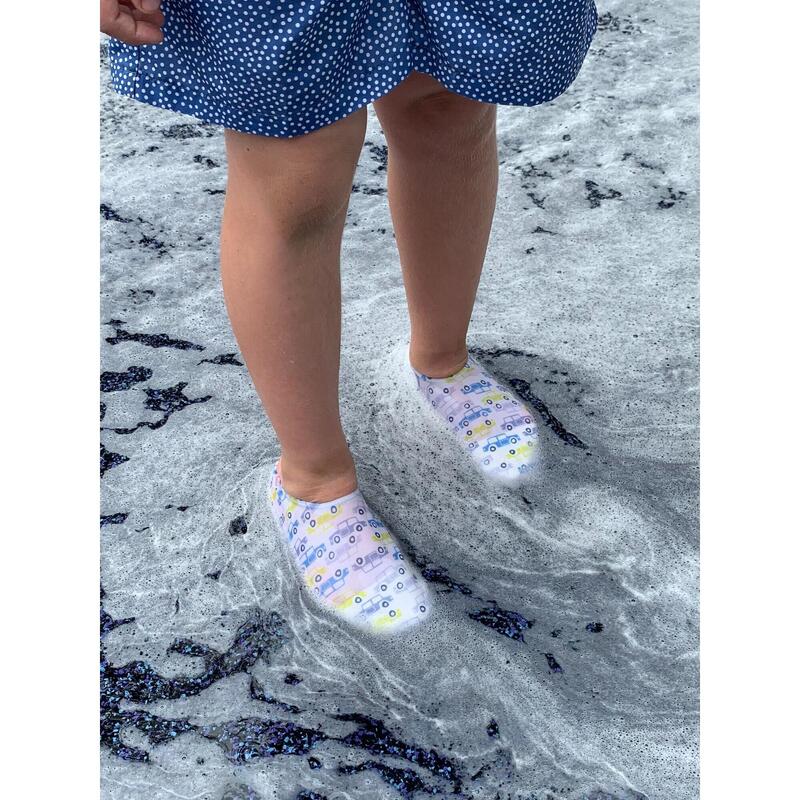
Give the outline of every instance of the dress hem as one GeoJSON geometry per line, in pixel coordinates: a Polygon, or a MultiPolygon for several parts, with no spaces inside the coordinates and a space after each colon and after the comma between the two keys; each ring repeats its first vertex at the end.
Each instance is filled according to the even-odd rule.
{"type": "MultiPolygon", "coordinates": [[[[319,130],[343,119],[370,105],[388,94],[412,74],[416,72],[429,75],[438,81],[449,91],[462,97],[489,104],[517,107],[533,107],[555,100],[569,89],[579,74],[580,69],[559,89],[539,98],[511,102],[506,99],[502,101],[490,94],[460,91],[456,83],[434,68],[417,64],[411,67],[398,78],[377,88],[367,101],[360,100],[353,101],[343,113],[321,118],[318,124],[276,127],[266,124],[260,116],[254,115],[252,124],[231,124],[225,109],[219,102],[210,102],[208,94],[204,95],[204,111],[198,111],[193,103],[184,102],[180,97],[166,91],[169,84],[141,69],[118,70],[111,80],[111,86],[119,95],[128,97],[152,106],[184,114],[207,124],[219,125],[231,130],[274,138],[294,138],[319,130]],[[128,91],[121,87],[126,83],[134,88],[128,91]]],[[[141,60],[137,57],[137,67],[141,60]]]]}

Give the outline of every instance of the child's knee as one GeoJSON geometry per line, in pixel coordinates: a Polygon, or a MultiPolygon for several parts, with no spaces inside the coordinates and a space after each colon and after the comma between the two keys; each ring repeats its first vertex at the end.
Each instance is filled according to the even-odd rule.
{"type": "Polygon", "coordinates": [[[352,187],[352,178],[361,143],[351,124],[289,141],[268,140],[263,137],[252,137],[248,140],[240,140],[234,135],[228,136],[228,193],[225,207],[238,208],[253,220],[253,224],[283,239],[304,239],[328,233],[331,226],[341,225],[352,187]]]}
{"type": "Polygon", "coordinates": [[[496,106],[466,98],[444,89],[427,92],[395,106],[382,110],[382,120],[387,136],[395,146],[420,147],[458,154],[468,152],[494,135],[496,106]]]}
{"type": "Polygon", "coordinates": [[[345,192],[340,188],[312,182],[284,186],[268,196],[247,197],[237,204],[249,220],[249,226],[272,239],[290,245],[328,237],[333,230],[342,226],[349,197],[349,189],[345,192]]]}
{"type": "Polygon", "coordinates": [[[329,235],[331,228],[341,227],[349,198],[349,186],[347,194],[336,187],[319,187],[308,192],[309,187],[284,195],[283,201],[272,207],[268,221],[271,229],[285,240],[306,240],[329,235]]]}

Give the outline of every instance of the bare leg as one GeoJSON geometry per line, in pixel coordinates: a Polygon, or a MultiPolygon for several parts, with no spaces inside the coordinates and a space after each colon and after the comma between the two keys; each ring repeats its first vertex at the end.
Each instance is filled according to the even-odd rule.
{"type": "Polygon", "coordinates": [[[410,361],[415,370],[436,378],[457,372],[467,360],[466,335],[484,260],[494,211],[497,188],[497,161],[495,127],[496,107],[451,93],[430,76],[414,73],[392,92],[374,103],[387,140],[389,153],[388,181],[390,205],[402,267],[411,323],[410,361]]]}
{"type": "Polygon", "coordinates": [[[354,170],[364,139],[366,113],[365,109],[314,133],[292,139],[268,138],[227,130],[228,182],[221,236],[222,280],[230,319],[247,367],[281,444],[281,475],[287,491],[296,497],[317,502],[340,497],[356,488],[356,473],[340,422],[338,397],[341,306],[340,301],[339,252],[354,170]]]}

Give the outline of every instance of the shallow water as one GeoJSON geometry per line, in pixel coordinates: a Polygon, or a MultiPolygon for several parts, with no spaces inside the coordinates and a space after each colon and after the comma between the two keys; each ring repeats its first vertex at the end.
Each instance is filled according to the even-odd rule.
{"type": "Polygon", "coordinates": [[[343,251],[344,332],[342,373],[343,417],[367,498],[410,549],[436,593],[432,621],[403,637],[377,638],[348,629],[307,602],[275,536],[262,488],[278,451],[227,325],[217,271],[217,230],[224,193],[224,153],[219,130],[115,96],[103,87],[102,486],[103,797],[273,799],[420,798],[438,794],[488,800],[692,798],[697,796],[697,368],[695,14],[693,3],[609,3],[584,71],[564,97],[543,107],[499,110],[501,178],[498,212],[469,342],[476,355],[527,399],[541,427],[544,459],[537,479],[514,490],[489,486],[417,402],[403,365],[407,328],[401,279],[384,194],[385,150],[373,118],[356,178],[343,251]]]}

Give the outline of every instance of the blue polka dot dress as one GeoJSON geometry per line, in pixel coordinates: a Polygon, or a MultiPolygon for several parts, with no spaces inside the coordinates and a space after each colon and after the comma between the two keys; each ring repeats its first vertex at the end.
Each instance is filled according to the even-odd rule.
{"type": "Polygon", "coordinates": [[[119,92],[155,106],[176,110],[229,128],[266,136],[289,137],[311,132],[344,117],[385,94],[415,70],[433,76],[453,92],[484,102],[531,106],[556,98],[575,80],[598,24],[594,0],[163,0],[164,40],[158,45],[130,46],[111,39],[109,46],[112,86],[119,92]]]}

